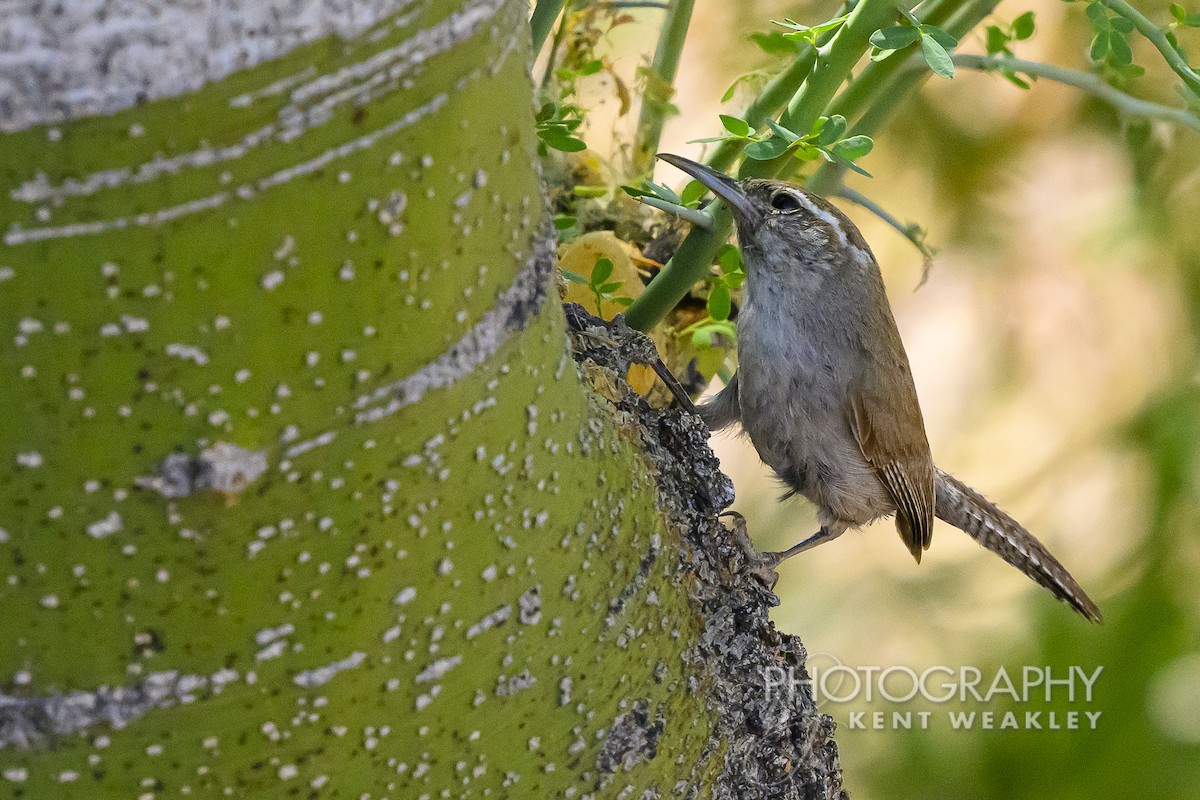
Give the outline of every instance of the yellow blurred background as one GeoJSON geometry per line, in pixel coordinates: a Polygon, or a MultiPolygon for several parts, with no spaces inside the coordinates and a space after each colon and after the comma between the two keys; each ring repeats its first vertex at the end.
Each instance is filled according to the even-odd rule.
{"type": "MultiPolygon", "coordinates": [[[[952,81],[932,77],[876,139],[876,149],[862,164],[875,176],[849,182],[905,222],[919,222],[940,252],[927,282],[918,292],[923,257],[900,235],[861,208],[839,203],[861,228],[878,257],[912,365],[935,460],[1008,510],[1046,543],[1101,606],[1107,624],[1095,628],[955,529],[938,522],[931,549],[917,567],[887,521],[804,554],[781,567],[776,625],[801,636],[809,651],[848,665],[964,666],[1020,672],[1026,666],[1104,668],[1091,704],[995,702],[980,710],[1100,710],[1096,730],[951,730],[944,722],[923,730],[852,730],[847,723],[853,710],[890,711],[919,707],[873,701],[822,706],[836,719],[846,786],[854,797],[1200,797],[1200,360],[1200,134],[1161,123],[1132,123],[1078,90],[1041,81],[1025,93],[998,77],[960,69],[952,81]]],[[[739,114],[752,95],[747,90],[721,105],[721,95],[737,75],[772,63],[746,37],[787,16],[810,25],[833,16],[835,5],[699,0],[682,60],[674,101],[682,113],[666,126],[661,149],[699,159],[704,147],[687,141],[717,134],[717,113],[739,114]]],[[[746,439],[729,435],[713,440],[755,542],[764,550],[780,550],[816,531],[814,512],[803,499],[776,502],[781,492],[746,439]]],[[[1085,70],[1090,33],[1082,3],[1036,0],[999,6],[1000,21],[1034,10],[1038,34],[1016,48],[1019,57],[1085,70]]],[[[616,28],[599,50],[629,76],[653,51],[660,11],[636,11],[637,23],[616,28]]],[[[629,140],[633,119],[619,118],[602,76],[587,94],[591,147],[629,140]]],[[[1143,39],[1134,52],[1149,72],[1130,91],[1158,102],[1179,104],[1172,75],[1143,39]]],[[[959,45],[961,52],[983,53],[982,28],[959,45]]],[[[1168,21],[1166,2],[1138,6],[1158,22],[1168,21]]],[[[657,179],[679,188],[679,174],[663,166],[657,179]]],[[[1200,52],[1200,35],[1190,30],[1180,37],[1200,52]]]]}

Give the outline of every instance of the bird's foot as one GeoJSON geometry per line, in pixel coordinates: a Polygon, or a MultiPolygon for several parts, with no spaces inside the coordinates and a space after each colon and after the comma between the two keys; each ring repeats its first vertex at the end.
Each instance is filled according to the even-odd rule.
{"type": "Polygon", "coordinates": [[[754,546],[749,536],[745,518],[739,513],[735,511],[727,511],[719,516],[730,517],[733,521],[733,526],[731,530],[732,539],[742,552],[745,560],[745,571],[757,579],[769,590],[773,589],[779,578],[778,573],[774,570],[779,561],[774,557],[778,554],[760,552],[754,546]]]}

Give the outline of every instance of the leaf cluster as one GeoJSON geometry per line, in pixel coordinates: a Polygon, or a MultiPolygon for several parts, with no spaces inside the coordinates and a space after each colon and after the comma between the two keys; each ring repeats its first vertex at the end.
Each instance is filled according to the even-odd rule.
{"type": "MultiPolygon", "coordinates": [[[[1009,26],[1002,23],[987,26],[985,33],[985,44],[989,56],[1016,57],[1010,46],[1013,42],[1029,40],[1035,32],[1035,19],[1034,12],[1028,11],[1015,18],[1009,26]]],[[[996,70],[999,74],[1018,87],[1024,89],[1030,89],[1030,82],[1009,70],[996,70]]]]}
{"type": "Polygon", "coordinates": [[[567,152],[578,152],[587,148],[586,143],[575,135],[583,120],[581,109],[575,104],[547,102],[539,110],[535,118],[540,154],[544,156],[547,148],[567,152]]]}
{"type": "Polygon", "coordinates": [[[768,131],[761,133],[754,131],[746,120],[730,115],[720,115],[720,120],[726,132],[723,136],[694,140],[693,142],[719,142],[733,140],[745,142],[744,153],[748,159],[762,161],[771,160],[789,153],[804,162],[822,158],[869,177],[869,173],[852,162],[866,155],[873,149],[873,139],[864,135],[846,136],[847,120],[841,115],[821,116],[804,135],[791,130],[770,119],[764,121],[768,131]]]}
{"type": "Polygon", "coordinates": [[[633,303],[633,299],[626,296],[618,296],[613,294],[623,286],[622,281],[609,281],[614,269],[614,265],[611,259],[603,257],[598,259],[593,267],[590,277],[586,277],[567,270],[561,270],[563,276],[569,281],[586,285],[592,291],[598,310],[604,301],[612,302],[623,307],[627,307],[633,303]]]}
{"type": "Polygon", "coordinates": [[[878,30],[869,38],[873,48],[871,60],[880,61],[887,58],[897,51],[919,42],[923,58],[934,73],[948,79],[954,77],[954,66],[948,52],[958,45],[958,40],[947,32],[935,26],[923,23],[909,11],[899,8],[903,17],[901,24],[878,30]]]}
{"type": "Polygon", "coordinates": [[[706,304],[707,316],[681,331],[679,336],[690,336],[692,345],[700,350],[712,348],[715,334],[723,336],[731,343],[736,343],[736,326],[730,318],[732,311],[732,292],[741,286],[746,279],[739,249],[731,244],[724,244],[716,255],[718,273],[709,278],[710,287],[706,304]]]}

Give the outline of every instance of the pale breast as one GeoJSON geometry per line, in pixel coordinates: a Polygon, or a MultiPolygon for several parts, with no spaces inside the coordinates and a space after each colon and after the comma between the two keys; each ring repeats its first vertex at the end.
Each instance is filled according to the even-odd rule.
{"type": "Polygon", "coordinates": [[[825,515],[857,526],[896,509],[893,502],[866,462],[850,430],[846,413],[848,390],[845,376],[818,332],[807,330],[803,320],[762,313],[752,305],[744,308],[738,322],[739,350],[738,377],[742,424],[760,456],[788,486],[817,505],[825,515]]]}

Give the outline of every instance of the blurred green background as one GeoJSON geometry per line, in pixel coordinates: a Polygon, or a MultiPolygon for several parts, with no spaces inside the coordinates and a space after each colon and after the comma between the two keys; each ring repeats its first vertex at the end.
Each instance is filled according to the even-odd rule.
{"type": "MultiPolygon", "coordinates": [[[[864,231],[880,262],[912,364],[936,461],[1010,511],[1052,549],[1100,604],[1107,622],[1095,628],[959,532],[938,522],[932,549],[917,567],[887,521],[798,557],[780,569],[778,627],[801,635],[810,652],[848,665],[977,667],[989,678],[997,667],[1103,668],[1092,700],[1017,703],[1005,698],[950,708],[997,711],[1100,711],[1096,730],[952,730],[941,706],[925,730],[849,730],[851,711],[905,711],[934,706],[863,701],[823,706],[837,720],[846,787],[855,798],[1200,797],[1200,360],[1200,137],[1193,131],[1121,120],[1109,107],[1075,90],[1041,81],[1026,93],[995,76],[961,70],[953,81],[932,78],[883,132],[863,165],[875,175],[849,182],[904,221],[921,223],[940,252],[928,281],[918,292],[922,258],[905,239],[860,209],[841,204],[864,231]]],[[[687,140],[714,135],[717,113],[739,113],[750,93],[719,103],[734,77],[771,62],[746,37],[787,16],[811,24],[830,17],[835,5],[700,0],[681,64],[675,101],[682,113],[667,124],[662,149],[698,158],[704,151],[687,140]]],[[[730,436],[715,441],[755,540],[762,549],[782,549],[816,530],[814,514],[802,499],[777,504],[778,489],[746,440],[730,436]]],[[[996,17],[1007,22],[1028,9],[1037,13],[1038,35],[1017,48],[1017,56],[1086,70],[1089,33],[1082,3],[1037,0],[1000,4],[996,17]]],[[[659,12],[637,10],[635,23],[617,28],[600,44],[600,52],[629,76],[653,51],[659,12]]],[[[589,144],[628,141],[633,116],[618,118],[612,92],[601,75],[589,89],[589,144]]],[[[1173,77],[1143,40],[1134,51],[1150,72],[1130,89],[1136,95],[1177,105],[1173,77]]],[[[1169,20],[1166,2],[1136,4],[1158,22],[1169,20]]],[[[984,52],[981,29],[961,44],[961,52],[984,52]]],[[[1200,51],[1200,35],[1187,30],[1182,42],[1200,51]]],[[[678,175],[662,168],[658,178],[678,185],[678,175]]]]}

